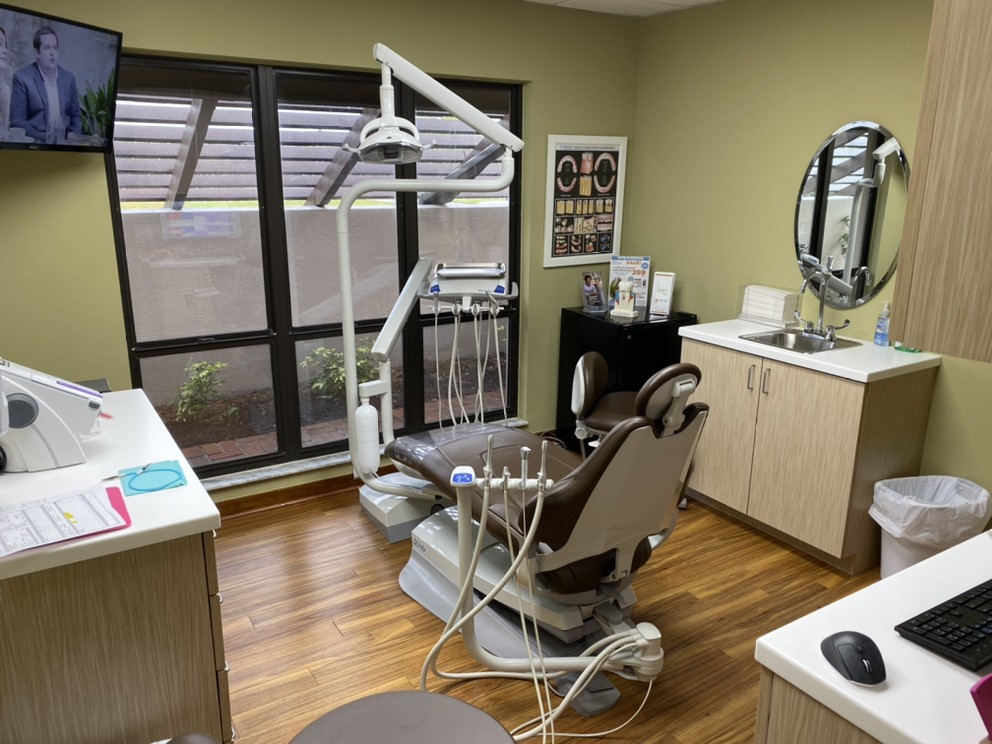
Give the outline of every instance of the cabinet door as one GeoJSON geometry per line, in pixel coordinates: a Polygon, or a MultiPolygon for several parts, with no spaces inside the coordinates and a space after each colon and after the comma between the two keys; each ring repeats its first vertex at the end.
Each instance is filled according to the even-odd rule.
{"type": "Polygon", "coordinates": [[[199,731],[222,739],[222,713],[205,576],[208,572],[201,535],[196,534],[0,581],[0,742],[98,742],[102,744],[131,744],[161,740],[182,732],[199,731]]]}
{"type": "Polygon", "coordinates": [[[841,556],[850,500],[865,388],[862,384],[792,366],[765,360],[760,387],[760,400],[755,439],[748,514],[757,520],[835,556],[841,556]]]}
{"type": "Polygon", "coordinates": [[[702,373],[701,382],[694,399],[710,405],[709,415],[695,452],[689,482],[691,488],[742,513],[747,513],[750,473],[754,441],[756,410],[758,401],[757,384],[760,374],[761,358],[685,339],[682,346],[682,360],[698,365],[702,373]]]}

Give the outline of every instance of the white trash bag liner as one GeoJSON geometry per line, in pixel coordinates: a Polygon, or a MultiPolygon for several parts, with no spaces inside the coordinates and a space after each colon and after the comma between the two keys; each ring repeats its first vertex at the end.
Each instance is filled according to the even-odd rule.
{"type": "Polygon", "coordinates": [[[875,483],[873,504],[869,507],[869,514],[885,531],[894,537],[906,539],[918,544],[939,549],[950,547],[980,533],[988,523],[992,510],[989,491],[968,480],[947,476],[918,476],[883,480],[875,483]]]}

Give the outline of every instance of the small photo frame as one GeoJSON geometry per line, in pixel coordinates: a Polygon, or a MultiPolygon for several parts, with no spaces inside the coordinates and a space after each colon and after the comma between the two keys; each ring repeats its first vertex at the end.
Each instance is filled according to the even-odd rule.
{"type": "Polygon", "coordinates": [[[544,267],[551,267],[605,262],[620,252],[620,244],[627,137],[548,135],[547,209],[544,267]]]}
{"type": "Polygon", "coordinates": [[[653,280],[650,304],[650,315],[667,316],[671,314],[672,302],[672,298],[674,293],[675,279],[675,274],[671,272],[666,272],[656,271],[653,276],[653,280]]]}
{"type": "Polygon", "coordinates": [[[602,275],[598,272],[583,272],[581,289],[582,293],[583,309],[585,313],[597,315],[600,314],[605,314],[608,308],[608,300],[603,283],[602,275]]]}

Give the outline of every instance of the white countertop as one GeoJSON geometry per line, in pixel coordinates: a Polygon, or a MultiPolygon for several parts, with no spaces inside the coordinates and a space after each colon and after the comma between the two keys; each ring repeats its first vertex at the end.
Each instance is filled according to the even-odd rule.
{"type": "Polygon", "coordinates": [[[970,688],[985,675],[992,673],[992,665],[973,673],[899,636],[894,626],[992,577],[992,531],[982,534],[893,575],[758,639],[755,656],[759,663],[872,736],[887,744],[978,744],[989,740],[970,693],[970,688]],[[823,638],[842,630],[856,630],[870,636],[879,647],[886,666],[887,680],[877,687],[863,687],[847,682],[824,658],[818,646],[823,638]]]}
{"type": "MultiPolygon", "coordinates": [[[[87,459],[80,465],[30,473],[0,473],[0,507],[65,494],[97,484],[121,470],[163,460],[178,460],[188,483],[181,487],[125,497],[125,504],[133,524],[120,530],[79,538],[12,554],[0,559],[0,580],[203,532],[220,527],[220,515],[214,503],[199,481],[141,389],[106,393],[102,410],[108,417],[99,418],[99,432],[82,443],[87,459]]],[[[116,481],[103,481],[110,486],[116,481]]]]}
{"type": "Polygon", "coordinates": [[[703,324],[680,326],[679,331],[680,336],[827,374],[865,383],[909,373],[941,365],[941,356],[928,353],[910,353],[897,351],[892,347],[879,347],[868,341],[857,339],[859,346],[809,354],[796,352],[742,339],[741,335],[776,330],[772,327],[752,322],[735,319],[703,324]]]}

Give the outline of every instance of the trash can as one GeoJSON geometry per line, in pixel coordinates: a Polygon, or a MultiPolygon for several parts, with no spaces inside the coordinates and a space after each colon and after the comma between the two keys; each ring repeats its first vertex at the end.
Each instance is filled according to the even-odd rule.
{"type": "Polygon", "coordinates": [[[992,510],[989,491],[965,479],[947,476],[918,476],[883,480],[875,483],[873,503],[868,512],[881,528],[881,578],[888,576],[982,532],[988,523],[992,510]]]}

